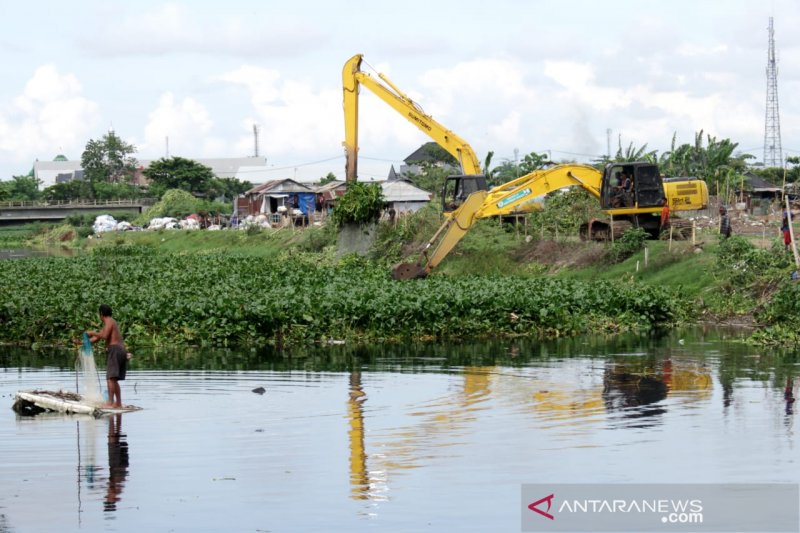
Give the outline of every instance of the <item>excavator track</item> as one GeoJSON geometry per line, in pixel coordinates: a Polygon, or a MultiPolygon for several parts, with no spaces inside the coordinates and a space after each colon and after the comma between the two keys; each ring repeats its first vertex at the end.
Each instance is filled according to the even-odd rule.
{"type": "MultiPolygon", "coordinates": [[[[606,221],[597,219],[593,219],[580,227],[580,238],[584,241],[608,241],[612,240],[611,231],[612,227],[610,223],[606,221]]],[[[632,228],[633,224],[629,221],[614,221],[613,226],[613,238],[616,239],[620,238],[624,232],[632,228]]]]}

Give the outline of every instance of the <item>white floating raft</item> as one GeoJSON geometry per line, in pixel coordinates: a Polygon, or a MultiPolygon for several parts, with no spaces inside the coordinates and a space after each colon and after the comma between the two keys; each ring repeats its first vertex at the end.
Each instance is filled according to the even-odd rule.
{"type": "Polygon", "coordinates": [[[17,392],[13,408],[18,413],[24,415],[32,415],[46,411],[50,411],[68,414],[83,414],[97,417],[141,410],[141,408],[133,405],[127,405],[120,408],[111,408],[99,406],[85,399],[79,394],[67,391],[54,391],[34,390],[32,391],[21,391],[17,392]]]}

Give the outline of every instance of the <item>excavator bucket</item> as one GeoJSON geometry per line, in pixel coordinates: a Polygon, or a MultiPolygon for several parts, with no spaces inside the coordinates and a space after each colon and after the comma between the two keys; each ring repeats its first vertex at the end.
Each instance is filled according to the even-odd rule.
{"type": "Polygon", "coordinates": [[[423,266],[418,263],[398,263],[392,270],[392,279],[400,281],[427,277],[428,273],[423,266]]]}

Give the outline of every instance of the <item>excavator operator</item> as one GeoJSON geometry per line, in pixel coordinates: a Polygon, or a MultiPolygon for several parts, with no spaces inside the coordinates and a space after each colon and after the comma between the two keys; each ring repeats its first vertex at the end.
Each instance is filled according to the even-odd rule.
{"type": "Polygon", "coordinates": [[[616,173],[617,184],[612,199],[612,207],[629,207],[633,206],[632,189],[632,181],[630,175],[627,171],[624,170],[616,173]]]}

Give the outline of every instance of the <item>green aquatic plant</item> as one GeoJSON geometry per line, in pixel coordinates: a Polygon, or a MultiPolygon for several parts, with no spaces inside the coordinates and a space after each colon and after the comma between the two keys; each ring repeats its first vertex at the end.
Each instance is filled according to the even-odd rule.
{"type": "Polygon", "coordinates": [[[65,343],[96,323],[96,308],[101,303],[110,303],[130,344],[262,345],[269,344],[301,344],[330,338],[371,339],[428,338],[517,335],[541,337],[569,335],[592,331],[616,331],[646,328],[673,323],[682,316],[678,299],[669,291],[645,285],[497,276],[432,277],[408,282],[392,281],[383,267],[359,258],[347,258],[340,262],[319,260],[318,254],[288,253],[269,259],[213,253],[196,255],[155,253],[149,247],[120,246],[73,258],[39,258],[7,262],[0,274],[0,289],[6,297],[0,306],[0,331],[4,342],[49,344],[65,343]]]}

